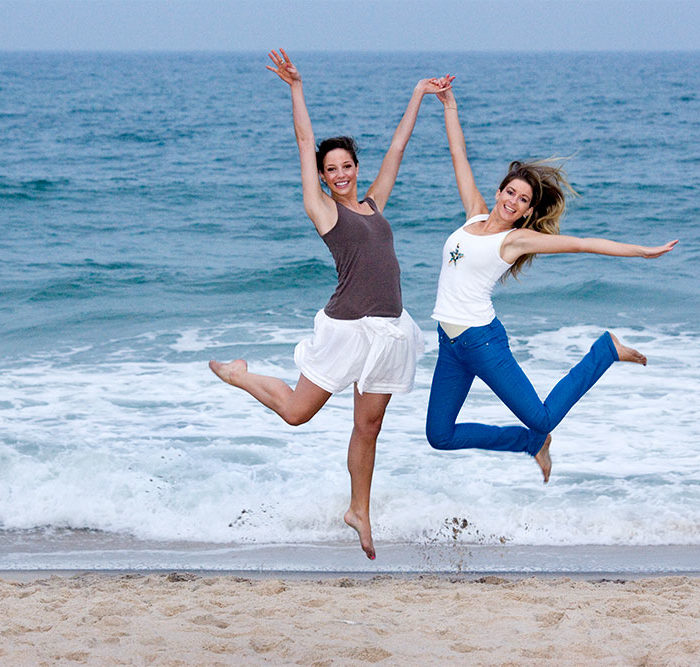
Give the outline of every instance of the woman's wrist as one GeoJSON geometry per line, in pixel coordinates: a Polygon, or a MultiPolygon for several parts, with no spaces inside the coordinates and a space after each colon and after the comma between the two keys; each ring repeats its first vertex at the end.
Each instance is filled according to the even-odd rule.
{"type": "Polygon", "coordinates": [[[421,81],[415,86],[414,90],[414,94],[420,94],[418,95],[423,96],[427,93],[426,88],[423,81],[421,81]]]}
{"type": "Polygon", "coordinates": [[[420,79],[414,88],[414,92],[420,93],[423,96],[432,92],[433,92],[433,86],[434,80],[428,79],[420,79]]]}

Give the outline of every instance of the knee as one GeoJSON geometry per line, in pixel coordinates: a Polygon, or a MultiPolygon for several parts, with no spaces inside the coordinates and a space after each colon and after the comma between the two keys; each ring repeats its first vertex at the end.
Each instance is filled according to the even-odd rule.
{"type": "Polygon", "coordinates": [[[426,425],[426,437],[431,447],[437,450],[446,450],[450,449],[451,439],[452,434],[444,429],[436,427],[434,424],[428,421],[426,425]]]}
{"type": "Polygon", "coordinates": [[[288,424],[292,426],[298,426],[308,422],[312,417],[313,415],[307,413],[296,411],[290,411],[281,415],[284,421],[288,424]]]}
{"type": "Polygon", "coordinates": [[[552,420],[549,415],[544,412],[541,414],[529,415],[527,419],[522,422],[530,429],[542,433],[549,433],[554,427],[552,423],[552,420]]]}
{"type": "Polygon", "coordinates": [[[369,418],[355,419],[354,426],[355,433],[364,439],[376,440],[380,432],[383,420],[383,416],[376,418],[369,418]]]}

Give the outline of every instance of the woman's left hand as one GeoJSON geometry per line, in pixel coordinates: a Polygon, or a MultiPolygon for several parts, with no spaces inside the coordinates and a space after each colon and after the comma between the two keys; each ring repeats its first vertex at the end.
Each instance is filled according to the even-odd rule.
{"type": "Polygon", "coordinates": [[[641,256],[646,259],[656,258],[671,251],[675,246],[678,242],[678,240],[674,240],[669,242],[664,245],[655,247],[643,247],[641,256]]]}

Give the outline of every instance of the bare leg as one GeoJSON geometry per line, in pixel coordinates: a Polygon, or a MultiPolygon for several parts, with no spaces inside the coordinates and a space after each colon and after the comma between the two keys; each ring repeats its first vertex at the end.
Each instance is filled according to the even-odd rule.
{"type": "Polygon", "coordinates": [[[632,348],[622,345],[618,338],[610,332],[611,338],[616,349],[620,361],[624,361],[642,364],[646,367],[647,361],[646,357],[636,350],[632,348]]]}
{"type": "Polygon", "coordinates": [[[222,363],[215,361],[210,361],[209,366],[214,373],[225,382],[246,391],[263,404],[278,414],[283,420],[292,425],[298,425],[306,422],[314,416],[328,400],[332,394],[319,387],[301,374],[294,390],[282,380],[277,378],[249,373],[247,369],[247,363],[241,359],[228,363],[222,363]]]}
{"type": "Polygon", "coordinates": [[[376,556],[372,539],[370,519],[370,492],[374,466],[377,438],[380,431],[385,411],[391,397],[390,394],[359,393],[355,384],[354,405],[354,425],[348,451],[348,468],[351,478],[351,497],[350,506],[344,516],[345,522],[357,531],[362,548],[369,559],[373,560],[376,556]]]}
{"type": "Polygon", "coordinates": [[[551,434],[548,434],[546,439],[543,445],[539,451],[535,456],[535,459],[542,471],[545,485],[548,481],[550,476],[552,465],[551,458],[549,452],[550,445],[552,440],[551,434]]]}

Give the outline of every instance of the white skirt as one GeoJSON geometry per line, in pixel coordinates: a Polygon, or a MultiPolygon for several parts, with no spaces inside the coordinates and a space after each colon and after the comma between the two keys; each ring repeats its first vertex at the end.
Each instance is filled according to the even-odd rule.
{"type": "Polygon", "coordinates": [[[417,359],[424,353],[424,336],[407,311],[403,310],[400,317],[365,317],[355,320],[341,320],[328,317],[321,309],[315,316],[313,337],[301,341],[295,348],[294,359],[301,373],[316,385],[331,393],[338,393],[356,381],[359,392],[388,394],[409,392],[413,387],[417,359]]]}

